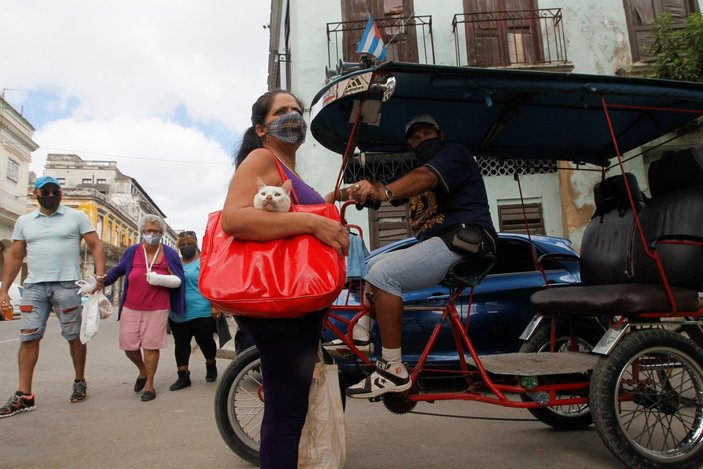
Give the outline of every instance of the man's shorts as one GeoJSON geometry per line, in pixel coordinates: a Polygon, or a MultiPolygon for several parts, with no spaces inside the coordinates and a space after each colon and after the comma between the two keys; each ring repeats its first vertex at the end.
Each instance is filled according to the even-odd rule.
{"type": "Polygon", "coordinates": [[[58,282],[43,282],[31,284],[25,284],[20,307],[21,312],[20,323],[20,341],[27,342],[42,339],[45,333],[47,321],[52,310],[53,310],[60,323],[63,337],[67,340],[73,340],[79,337],[82,318],[81,313],[81,298],[79,294],[79,288],[74,281],[60,281],[58,282]],[[22,331],[33,331],[28,334],[22,331]]]}
{"type": "Polygon", "coordinates": [[[403,293],[429,287],[438,283],[445,277],[450,267],[455,263],[462,260],[464,256],[450,250],[439,237],[432,237],[408,248],[379,255],[370,260],[367,266],[368,272],[365,278],[367,282],[384,291],[400,297],[403,293]]]}

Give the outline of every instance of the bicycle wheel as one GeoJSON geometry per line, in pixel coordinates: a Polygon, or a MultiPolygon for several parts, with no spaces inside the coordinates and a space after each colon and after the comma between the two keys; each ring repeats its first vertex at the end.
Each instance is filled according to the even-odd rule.
{"type": "Polygon", "coordinates": [[[614,455],[629,467],[646,468],[674,467],[679,468],[700,468],[703,464],[703,350],[686,338],[674,332],[661,329],[649,329],[632,332],[626,335],[609,356],[601,358],[593,374],[590,387],[590,404],[596,428],[604,443],[614,455]]]}
{"type": "Polygon", "coordinates": [[[226,369],[220,379],[215,394],[215,401],[214,408],[217,427],[227,446],[241,458],[258,466],[259,460],[260,430],[264,406],[262,399],[262,383],[259,351],[254,347],[250,347],[237,356],[226,369]]]}
{"type": "MultiPolygon", "coordinates": [[[[593,422],[588,404],[572,404],[567,405],[533,408],[528,409],[538,420],[558,430],[575,430],[587,427],[593,422]]],[[[572,343],[571,333],[568,326],[557,326],[555,348],[556,352],[573,351],[591,351],[600,338],[601,333],[591,328],[582,328],[576,334],[575,343],[572,343]]],[[[549,352],[550,348],[551,325],[546,325],[537,329],[529,340],[521,346],[520,353],[540,353],[549,352]]],[[[574,392],[569,393],[565,391],[557,395],[562,398],[575,397],[574,392]]],[[[525,402],[534,400],[529,394],[521,394],[521,399],[525,402]]],[[[550,377],[539,377],[542,384],[549,383],[550,377]]]]}

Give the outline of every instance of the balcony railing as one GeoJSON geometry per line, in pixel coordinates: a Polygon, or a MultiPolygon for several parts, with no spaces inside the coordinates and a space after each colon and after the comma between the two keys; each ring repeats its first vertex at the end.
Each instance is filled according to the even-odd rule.
{"type": "MultiPolygon", "coordinates": [[[[386,48],[386,60],[430,64],[435,64],[434,47],[432,33],[432,16],[422,16],[391,17],[375,19],[376,24],[380,31],[386,48]]],[[[356,49],[366,27],[368,20],[327,23],[328,59],[328,68],[335,68],[339,62],[358,62],[361,54],[357,53],[356,49]]]]}
{"type": "Polygon", "coordinates": [[[553,64],[566,64],[567,58],[561,8],[550,9],[499,11],[454,15],[452,23],[455,40],[456,64],[483,67],[527,66],[553,64]]]}

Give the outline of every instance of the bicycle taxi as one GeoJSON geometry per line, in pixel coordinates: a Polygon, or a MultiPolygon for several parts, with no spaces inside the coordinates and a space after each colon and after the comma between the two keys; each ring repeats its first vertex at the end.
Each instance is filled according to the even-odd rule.
{"type": "MultiPolygon", "coordinates": [[[[362,167],[376,156],[405,152],[404,123],[415,114],[428,112],[441,122],[447,141],[463,143],[474,155],[515,160],[517,185],[521,160],[546,159],[575,163],[576,169],[599,170],[602,180],[593,187],[596,210],[583,236],[580,264],[582,285],[550,288],[545,275],[545,287],[531,297],[539,313],[520,337],[525,341],[520,353],[479,355],[469,338],[471,304],[458,306],[455,302],[464,289],[472,290],[490,270],[495,260],[491,254],[452,267],[443,282],[452,292],[417,364],[409,368],[414,386],[407,392],[379,397],[393,413],[410,412],[419,401],[467,400],[530,410],[538,419],[557,429],[581,428],[593,424],[611,453],[628,467],[703,467],[703,310],[699,305],[698,292],[703,291],[703,155],[703,147],[681,151],[650,163],[647,180],[639,182],[626,168],[626,155],[655,140],[676,138],[696,126],[691,123],[703,115],[703,84],[615,77],[390,63],[346,73],[324,87],[313,100],[310,130],[319,143],[343,157],[337,187],[341,185],[343,171],[352,159],[362,167]],[[442,329],[450,325],[460,366],[450,370],[437,370],[426,361],[442,329]],[[451,375],[463,385],[437,390],[423,385],[422,377],[439,371],[451,375]],[[585,317],[605,324],[607,331],[598,339],[581,326],[585,317]],[[638,188],[646,181],[650,197],[638,188]]],[[[221,378],[216,395],[215,410],[219,431],[232,450],[248,461],[258,462],[258,426],[263,396],[257,351],[252,348],[238,355],[221,378]]],[[[359,369],[371,371],[373,362],[353,345],[352,326],[373,307],[350,303],[347,297],[332,307],[325,325],[348,346],[359,369]]],[[[534,259],[538,267],[546,259],[534,259]]]]}

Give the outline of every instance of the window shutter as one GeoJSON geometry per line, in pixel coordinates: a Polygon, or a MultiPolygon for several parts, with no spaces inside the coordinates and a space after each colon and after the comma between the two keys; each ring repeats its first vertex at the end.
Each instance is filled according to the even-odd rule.
{"type": "Polygon", "coordinates": [[[502,232],[515,233],[526,233],[525,213],[527,217],[527,224],[531,234],[544,235],[545,233],[542,207],[541,203],[524,204],[524,212],[521,204],[500,205],[498,208],[499,214],[499,230],[502,232]]]}

